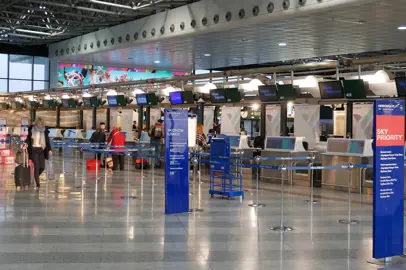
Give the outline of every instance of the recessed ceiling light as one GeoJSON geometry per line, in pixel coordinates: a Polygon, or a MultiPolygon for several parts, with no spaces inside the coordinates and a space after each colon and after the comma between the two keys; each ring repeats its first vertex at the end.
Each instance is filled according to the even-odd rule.
{"type": "Polygon", "coordinates": [[[155,64],[159,64],[160,62],[161,61],[158,60],[154,61],[155,64]]]}
{"type": "Polygon", "coordinates": [[[212,55],[208,53],[207,53],[203,55],[206,57],[210,57],[212,55]]]}
{"type": "Polygon", "coordinates": [[[278,46],[282,47],[287,46],[287,43],[281,42],[283,43],[279,43],[278,46]]]}
{"type": "Polygon", "coordinates": [[[406,30],[406,25],[401,25],[403,26],[400,26],[396,29],[401,30],[406,30]]]}

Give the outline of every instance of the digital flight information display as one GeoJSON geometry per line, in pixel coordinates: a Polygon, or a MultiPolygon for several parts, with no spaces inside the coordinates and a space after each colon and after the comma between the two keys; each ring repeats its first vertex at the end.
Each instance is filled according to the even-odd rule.
{"type": "Polygon", "coordinates": [[[397,91],[398,97],[405,97],[406,95],[406,77],[397,77],[395,78],[397,91]]]}
{"type": "Polygon", "coordinates": [[[264,86],[260,86],[258,87],[259,95],[261,101],[264,102],[276,101],[279,100],[277,86],[275,85],[268,85],[264,86]]]}
{"type": "Polygon", "coordinates": [[[210,98],[212,103],[226,103],[226,98],[225,89],[219,89],[215,90],[212,90],[210,93],[210,98]]]}
{"type": "Polygon", "coordinates": [[[344,94],[343,89],[341,82],[342,81],[328,81],[326,82],[319,82],[319,86],[321,98],[324,99],[337,99],[344,98],[344,94]]]}
{"type": "Polygon", "coordinates": [[[147,105],[147,98],[146,94],[137,94],[136,96],[136,100],[138,105],[147,105]]]}
{"type": "Polygon", "coordinates": [[[116,96],[107,96],[108,104],[110,106],[117,106],[117,100],[116,96]]]}
{"type": "Polygon", "coordinates": [[[170,95],[170,101],[172,105],[178,105],[183,104],[183,102],[181,92],[171,92],[170,95]]]}

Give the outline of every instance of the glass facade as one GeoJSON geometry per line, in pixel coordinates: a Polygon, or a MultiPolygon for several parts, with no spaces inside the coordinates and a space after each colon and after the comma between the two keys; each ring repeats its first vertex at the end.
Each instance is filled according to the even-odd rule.
{"type": "Polygon", "coordinates": [[[45,57],[37,57],[21,55],[5,54],[0,54],[0,92],[11,92],[9,93],[24,91],[32,91],[45,89],[49,88],[49,59],[45,57]]]}

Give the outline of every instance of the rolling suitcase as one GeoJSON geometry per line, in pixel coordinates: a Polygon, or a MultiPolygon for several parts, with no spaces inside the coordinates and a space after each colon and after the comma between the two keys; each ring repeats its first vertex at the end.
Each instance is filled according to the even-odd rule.
{"type": "Polygon", "coordinates": [[[31,172],[30,167],[28,163],[28,156],[25,149],[24,149],[23,154],[23,163],[18,165],[15,167],[14,176],[15,186],[18,187],[28,186],[31,185],[31,172]]]}

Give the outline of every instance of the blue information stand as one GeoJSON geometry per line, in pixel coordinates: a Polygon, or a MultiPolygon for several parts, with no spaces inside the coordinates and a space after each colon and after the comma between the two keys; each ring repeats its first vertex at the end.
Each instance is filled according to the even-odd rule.
{"type": "Polygon", "coordinates": [[[400,100],[377,100],[374,104],[374,162],[373,169],[374,173],[373,196],[373,257],[376,259],[386,258],[403,254],[404,230],[404,140],[405,115],[404,102],[400,100]]]}
{"type": "Polygon", "coordinates": [[[181,109],[165,109],[165,124],[164,122],[165,135],[165,214],[187,213],[189,210],[189,172],[188,149],[188,111],[181,109]]]}

